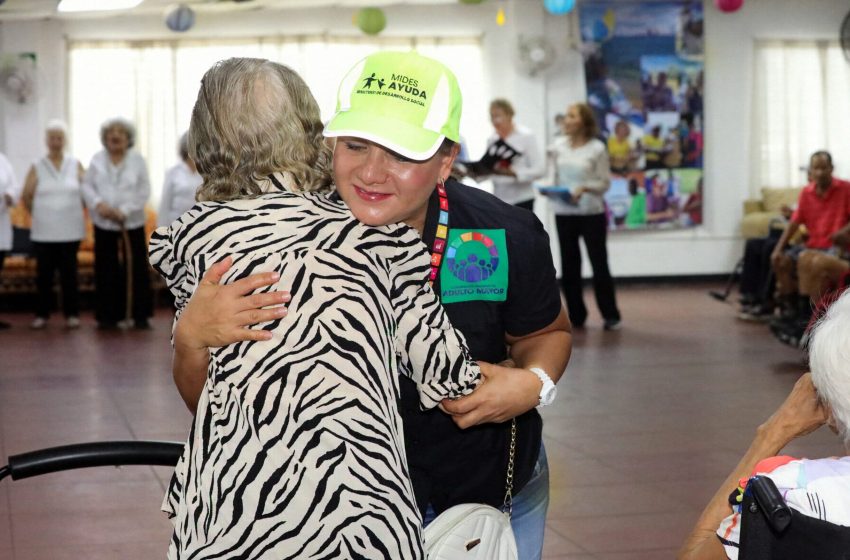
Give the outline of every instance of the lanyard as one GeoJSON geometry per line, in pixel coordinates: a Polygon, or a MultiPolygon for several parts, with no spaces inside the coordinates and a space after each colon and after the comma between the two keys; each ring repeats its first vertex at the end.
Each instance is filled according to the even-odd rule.
{"type": "Polygon", "coordinates": [[[448,231],[449,205],[446,191],[443,183],[438,183],[436,187],[439,199],[439,214],[432,248],[431,261],[431,268],[429,278],[429,284],[432,286],[437,277],[445,248],[447,235],[448,231]]]}

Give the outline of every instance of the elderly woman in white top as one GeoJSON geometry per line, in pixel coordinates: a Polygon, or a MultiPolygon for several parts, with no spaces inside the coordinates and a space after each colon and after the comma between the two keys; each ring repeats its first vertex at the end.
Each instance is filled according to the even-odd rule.
{"type": "Polygon", "coordinates": [[[202,184],[203,180],[188,152],[188,133],[184,133],[179,140],[178,150],[182,161],[169,169],[166,173],[158,215],[158,227],[168,226],[194,205],[197,191],[202,184]]]}
{"type": "Polygon", "coordinates": [[[603,318],[605,330],[619,329],[621,317],[617,307],[613,280],[608,265],[606,241],[607,225],[603,195],[610,187],[609,159],[605,144],[596,138],[598,129],[592,109],[585,103],[570,105],[563,123],[564,136],[556,138],[550,149],[550,162],[547,179],[549,183],[569,187],[569,196],[551,193],[560,244],[562,268],[561,279],[571,321],[574,327],[583,328],[588,313],[582,297],[582,262],[578,239],[583,238],[593,270],[593,284],[597,305],[603,318]]]}
{"type": "Polygon", "coordinates": [[[510,164],[503,167],[497,164],[491,177],[494,187],[494,194],[505,202],[531,210],[533,209],[534,195],[532,181],[541,177],[545,170],[545,163],[540,154],[536,138],[530,130],[514,123],[514,108],[508,100],[499,98],[492,101],[490,105],[490,116],[495,132],[488,141],[488,148],[500,141],[508,145],[519,154],[511,160],[510,164]]]}
{"type": "MultiPolygon", "coordinates": [[[[12,247],[12,228],[10,210],[16,203],[20,192],[12,166],[6,157],[0,152],[0,272],[2,272],[3,264],[7,253],[12,247]]],[[[10,328],[9,324],[5,322],[0,322],[0,330],[10,328]]]]}
{"type": "Polygon", "coordinates": [[[135,127],[126,119],[116,118],[106,121],[101,127],[101,139],[104,149],[93,156],[83,181],[83,195],[94,225],[95,233],[95,278],[97,301],[95,314],[99,329],[114,329],[131,315],[136,329],[147,329],[152,311],[152,298],[147,260],[147,250],[145,234],[145,207],[151,190],[145,159],[132,148],[135,140],[135,127]],[[123,265],[119,257],[119,252],[123,253],[123,265]]]}
{"type": "Polygon", "coordinates": [[[65,153],[66,139],[66,126],[62,121],[54,120],[47,124],[45,140],[49,153],[31,166],[25,180],[23,196],[24,203],[32,216],[31,238],[37,262],[37,284],[36,317],[31,325],[32,329],[41,329],[46,326],[53,304],[53,285],[54,273],[58,268],[62,293],[63,310],[68,328],[79,328],[79,309],[77,263],[77,252],[85,231],[81,183],[84,171],[77,159],[65,153]]]}

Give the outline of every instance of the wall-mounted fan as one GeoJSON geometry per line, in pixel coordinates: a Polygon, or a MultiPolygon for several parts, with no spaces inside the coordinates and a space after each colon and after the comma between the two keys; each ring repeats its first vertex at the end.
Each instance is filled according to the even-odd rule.
{"type": "Polygon", "coordinates": [[[37,90],[37,77],[34,58],[27,55],[22,55],[0,59],[0,91],[6,99],[14,103],[25,104],[32,102],[36,98],[37,90]]]}
{"type": "Polygon", "coordinates": [[[850,62],[850,12],[848,12],[841,25],[839,36],[841,46],[845,57],[848,62],[850,62]]]}
{"type": "Polygon", "coordinates": [[[554,46],[549,39],[543,36],[535,36],[537,37],[526,38],[520,37],[518,41],[518,62],[520,70],[530,76],[534,77],[548,69],[554,64],[556,57],[556,51],[554,46]]]}

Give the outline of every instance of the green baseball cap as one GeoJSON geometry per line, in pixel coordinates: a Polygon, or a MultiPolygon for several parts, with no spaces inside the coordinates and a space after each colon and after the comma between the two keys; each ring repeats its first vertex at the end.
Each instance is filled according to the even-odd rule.
{"type": "Polygon", "coordinates": [[[413,52],[398,52],[389,51],[375,53],[361,60],[347,73],[339,87],[336,112],[323,130],[326,137],[350,136],[369,140],[413,160],[427,160],[436,153],[445,138],[458,142],[462,100],[461,92],[454,74],[440,62],[413,52]]]}

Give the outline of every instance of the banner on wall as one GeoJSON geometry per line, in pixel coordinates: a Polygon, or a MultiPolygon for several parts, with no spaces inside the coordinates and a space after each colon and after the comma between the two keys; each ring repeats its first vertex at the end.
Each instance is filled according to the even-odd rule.
{"type": "Polygon", "coordinates": [[[588,102],[593,109],[608,146],[612,175],[611,187],[606,196],[609,228],[613,230],[685,228],[701,224],[703,211],[703,101],[704,79],[703,48],[703,9],[701,1],[637,2],[607,0],[581,3],[579,16],[582,39],[588,102]]]}

